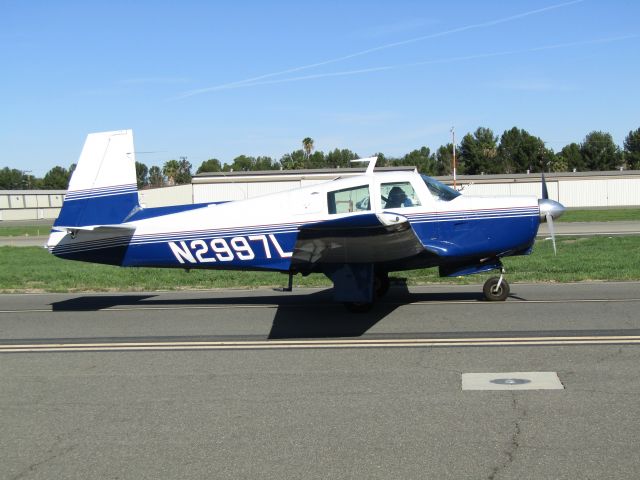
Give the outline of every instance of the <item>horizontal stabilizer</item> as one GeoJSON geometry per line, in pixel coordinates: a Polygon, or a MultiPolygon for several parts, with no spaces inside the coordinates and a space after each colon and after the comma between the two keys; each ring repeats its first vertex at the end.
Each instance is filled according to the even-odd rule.
{"type": "Polygon", "coordinates": [[[76,226],[57,226],[53,227],[54,230],[59,231],[88,231],[98,233],[120,233],[125,234],[134,231],[136,227],[129,225],[96,225],[94,226],[84,226],[80,227],[76,226]]]}

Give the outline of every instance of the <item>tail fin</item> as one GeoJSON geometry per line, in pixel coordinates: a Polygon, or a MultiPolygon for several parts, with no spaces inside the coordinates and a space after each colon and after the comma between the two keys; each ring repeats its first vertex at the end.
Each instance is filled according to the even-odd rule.
{"type": "Polygon", "coordinates": [[[132,130],[122,130],[89,134],[86,140],[75,170],[72,175],[67,193],[60,214],[53,225],[60,227],[76,227],[96,225],[112,225],[120,223],[139,207],[136,179],[135,159],[132,130]]]}

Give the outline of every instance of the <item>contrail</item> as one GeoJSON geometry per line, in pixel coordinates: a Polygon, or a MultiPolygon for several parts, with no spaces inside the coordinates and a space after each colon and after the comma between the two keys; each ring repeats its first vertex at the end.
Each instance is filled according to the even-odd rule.
{"type": "Polygon", "coordinates": [[[266,74],[246,79],[214,86],[184,92],[177,97],[179,99],[185,98],[209,92],[225,89],[242,84],[254,82],[268,78],[274,77],[335,63],[383,50],[431,39],[445,36],[469,30],[485,28],[527,17],[533,15],[584,2],[584,0],[571,0],[571,1],[560,3],[537,9],[524,12],[510,16],[485,22],[463,26],[435,33],[401,41],[386,44],[339,57],[315,63],[291,68],[286,70],[266,74]]]}
{"type": "Polygon", "coordinates": [[[404,68],[436,64],[446,64],[485,58],[537,52],[542,51],[613,42],[634,38],[638,38],[640,35],[636,34],[629,35],[557,44],[535,47],[527,49],[486,53],[455,57],[451,57],[403,64],[382,66],[355,70],[350,70],[337,72],[323,73],[279,79],[258,81],[240,83],[228,84],[215,87],[216,91],[286,83],[302,81],[331,77],[347,76],[378,72],[404,68]]]}

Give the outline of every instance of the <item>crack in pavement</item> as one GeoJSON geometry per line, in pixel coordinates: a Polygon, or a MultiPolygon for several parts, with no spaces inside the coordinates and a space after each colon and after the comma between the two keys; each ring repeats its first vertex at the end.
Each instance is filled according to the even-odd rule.
{"type": "Polygon", "coordinates": [[[43,459],[28,466],[28,467],[11,478],[10,480],[18,480],[25,477],[30,474],[36,471],[37,468],[57,458],[66,454],[75,449],[77,445],[71,445],[61,449],[54,453],[51,452],[56,448],[55,446],[51,448],[46,452],[51,454],[43,459]]]}
{"type": "Polygon", "coordinates": [[[520,447],[519,439],[522,431],[521,422],[527,417],[527,410],[519,404],[516,392],[512,392],[512,408],[515,414],[513,431],[509,442],[504,452],[506,459],[501,463],[493,468],[487,479],[490,480],[494,480],[513,463],[516,454],[520,447]]]}

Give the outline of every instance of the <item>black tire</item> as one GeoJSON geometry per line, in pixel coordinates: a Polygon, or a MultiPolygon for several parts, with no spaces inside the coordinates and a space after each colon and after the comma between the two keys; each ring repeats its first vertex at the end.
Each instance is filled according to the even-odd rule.
{"type": "Polygon", "coordinates": [[[483,293],[486,300],[491,301],[504,301],[508,297],[510,292],[510,288],[508,282],[503,279],[501,283],[499,288],[496,288],[499,281],[499,277],[490,277],[485,283],[483,287],[483,293]]]}
{"type": "Polygon", "coordinates": [[[380,298],[387,294],[389,290],[390,286],[390,281],[389,277],[388,272],[376,272],[374,280],[374,292],[375,298],[380,298]]]}
{"type": "Polygon", "coordinates": [[[352,313],[366,313],[370,311],[373,306],[373,302],[344,302],[344,306],[352,313]]]}

